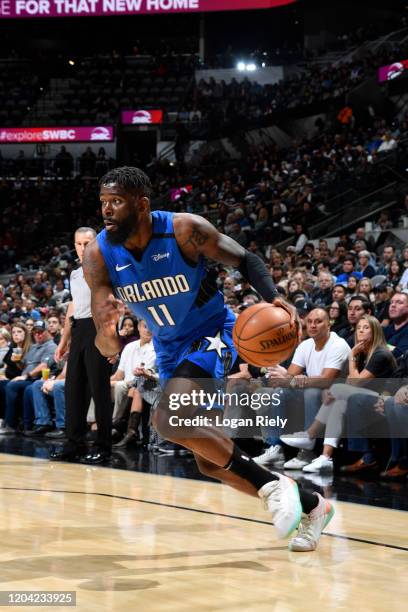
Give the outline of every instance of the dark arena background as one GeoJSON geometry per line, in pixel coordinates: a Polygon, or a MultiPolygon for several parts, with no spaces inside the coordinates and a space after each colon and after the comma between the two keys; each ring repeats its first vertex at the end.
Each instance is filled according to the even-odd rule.
{"type": "MultiPolygon", "coordinates": [[[[243,0],[0,0],[0,519],[3,536],[0,606],[75,607],[83,612],[103,610],[297,612],[324,610],[406,610],[408,478],[408,7],[403,1],[243,0]],[[206,453],[201,419],[188,444],[187,433],[158,426],[166,392],[163,376],[165,343],[176,366],[174,335],[159,346],[161,327],[186,339],[204,310],[208,314],[183,355],[212,353],[223,362],[223,374],[196,367],[190,382],[207,390],[212,375],[214,388],[236,393],[234,402],[216,404],[216,432],[225,442],[219,459],[206,453]],[[270,368],[236,359],[230,331],[205,327],[214,314],[207,306],[212,298],[231,319],[268,298],[261,288],[273,282],[282,305],[299,320],[299,345],[287,360],[270,368]],[[120,224],[120,208],[128,238],[115,249],[126,259],[113,261],[110,277],[133,278],[117,287],[113,331],[118,348],[108,354],[99,344],[100,267],[89,264],[96,234],[109,236],[120,224]],[[288,540],[279,539],[279,514],[294,510],[285,504],[284,484],[300,492],[303,508],[288,540]],[[120,183],[118,172],[100,185],[102,176],[124,166],[141,168],[152,184],[152,195],[120,183]],[[173,219],[202,224],[183,240],[172,225],[173,219]],[[217,231],[230,238],[218,238],[230,255],[205,244],[217,231]],[[278,488],[267,498],[260,482],[271,477],[278,488]],[[267,406],[254,403],[254,392],[267,394],[267,406]],[[250,467],[240,465],[232,448],[241,450],[250,467]],[[317,510],[305,510],[304,499],[318,500],[317,510]],[[191,286],[198,273],[203,275],[193,299],[191,286]],[[181,320],[189,299],[191,312],[181,320]],[[171,225],[154,225],[166,217],[171,225]],[[260,266],[263,282],[255,281],[260,266]]],[[[186,415],[209,414],[208,396],[186,415]]],[[[169,407],[175,417],[181,404],[169,407]]]]}

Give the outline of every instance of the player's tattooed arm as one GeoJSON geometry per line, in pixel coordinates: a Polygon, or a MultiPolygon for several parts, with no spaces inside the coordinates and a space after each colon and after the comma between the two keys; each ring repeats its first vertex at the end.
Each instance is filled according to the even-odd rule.
{"type": "Polygon", "coordinates": [[[117,330],[117,325],[124,309],[122,302],[114,297],[111,283],[104,259],[100,251],[97,239],[88,244],[85,250],[82,264],[85,278],[91,290],[91,307],[92,315],[97,331],[95,344],[103,356],[110,357],[116,355],[120,350],[120,342],[117,330]]]}
{"type": "Polygon", "coordinates": [[[245,255],[245,249],[232,239],[225,235],[220,233],[212,224],[202,217],[196,215],[183,213],[174,215],[174,229],[177,242],[181,250],[190,260],[197,261],[200,255],[204,256],[216,262],[237,267],[239,266],[245,255]]]}

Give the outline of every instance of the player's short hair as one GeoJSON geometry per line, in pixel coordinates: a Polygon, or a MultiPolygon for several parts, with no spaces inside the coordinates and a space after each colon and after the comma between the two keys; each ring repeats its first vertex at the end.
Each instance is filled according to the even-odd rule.
{"type": "Polygon", "coordinates": [[[111,170],[102,177],[99,182],[99,187],[113,183],[118,185],[128,192],[136,192],[138,195],[143,196],[150,197],[152,192],[152,185],[148,175],[139,168],[128,166],[123,166],[111,170]]]}

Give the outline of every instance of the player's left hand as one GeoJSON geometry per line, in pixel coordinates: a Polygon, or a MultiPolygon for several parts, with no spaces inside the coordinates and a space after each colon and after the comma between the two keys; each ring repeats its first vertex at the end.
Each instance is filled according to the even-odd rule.
{"type": "Polygon", "coordinates": [[[302,342],[302,328],[301,321],[295,306],[291,304],[282,298],[278,297],[273,300],[273,305],[279,307],[283,308],[290,316],[290,325],[296,325],[298,334],[298,343],[302,342]]]}

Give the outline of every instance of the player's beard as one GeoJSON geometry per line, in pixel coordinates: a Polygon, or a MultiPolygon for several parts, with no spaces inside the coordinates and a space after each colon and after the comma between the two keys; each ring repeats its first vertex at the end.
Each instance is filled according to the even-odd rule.
{"type": "Polygon", "coordinates": [[[115,245],[123,244],[137,231],[138,225],[137,220],[134,215],[129,215],[126,219],[119,223],[116,223],[116,229],[112,230],[106,231],[106,236],[107,240],[110,244],[115,245]]]}

